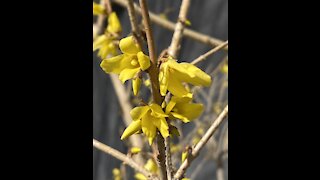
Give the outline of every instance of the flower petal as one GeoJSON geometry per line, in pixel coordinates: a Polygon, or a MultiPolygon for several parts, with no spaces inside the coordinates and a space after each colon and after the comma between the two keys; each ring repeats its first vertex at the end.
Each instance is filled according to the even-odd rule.
{"type": "Polygon", "coordinates": [[[155,117],[167,117],[169,116],[165,114],[160,106],[157,104],[152,103],[150,106],[151,110],[152,110],[151,115],[155,117]]]}
{"type": "Polygon", "coordinates": [[[131,118],[135,121],[140,120],[141,120],[141,119],[148,111],[149,109],[150,111],[150,107],[148,106],[139,106],[141,107],[136,107],[130,111],[131,118]]]}
{"type": "Polygon", "coordinates": [[[121,140],[123,140],[135,133],[141,129],[141,121],[134,121],[126,128],[121,137],[121,140]]]}
{"type": "Polygon", "coordinates": [[[119,55],[108,59],[104,59],[101,63],[100,65],[103,70],[107,73],[112,73],[110,72],[117,74],[118,74],[123,70],[122,61],[121,63],[122,59],[123,61],[124,55],[119,55]]]}
{"type": "Polygon", "coordinates": [[[189,75],[191,74],[191,78],[184,82],[192,83],[191,84],[199,86],[201,85],[205,86],[209,86],[211,83],[211,77],[200,69],[193,65],[189,63],[180,63],[181,66],[186,69],[189,75]]]}
{"type": "Polygon", "coordinates": [[[169,127],[165,118],[157,118],[157,119],[153,121],[153,123],[159,130],[162,136],[165,138],[169,136],[169,127]]]}
{"type": "Polygon", "coordinates": [[[111,33],[117,33],[122,31],[121,25],[119,20],[115,12],[113,12],[109,15],[108,20],[108,24],[107,31],[111,33]]]}
{"type": "Polygon", "coordinates": [[[93,2],[93,15],[100,15],[105,14],[105,10],[103,6],[97,3],[93,2]]]}
{"type": "Polygon", "coordinates": [[[172,115],[176,118],[181,120],[185,123],[191,122],[190,121],[190,120],[182,115],[178,113],[174,112],[171,112],[171,116],[172,115]]]}
{"type": "Polygon", "coordinates": [[[169,80],[168,85],[168,89],[174,96],[181,97],[188,97],[192,98],[192,94],[188,92],[184,86],[182,84],[182,82],[181,82],[174,77],[174,75],[170,74],[169,77],[168,82],[169,80]]]}
{"type": "Polygon", "coordinates": [[[140,70],[140,68],[136,68],[134,69],[126,69],[122,70],[119,76],[119,78],[122,82],[123,84],[126,80],[134,78],[140,70]]]}
{"type": "Polygon", "coordinates": [[[188,103],[177,103],[175,107],[178,109],[178,113],[183,116],[187,118],[189,121],[194,119],[200,116],[203,111],[203,106],[202,104],[188,103]]]}
{"type": "Polygon", "coordinates": [[[149,159],[145,165],[144,166],[145,169],[153,173],[156,173],[158,168],[157,169],[157,165],[153,159],[149,159]]]}
{"type": "Polygon", "coordinates": [[[132,84],[134,95],[136,96],[139,92],[142,81],[140,78],[136,78],[132,80],[132,84]]]}
{"type": "Polygon", "coordinates": [[[136,55],[140,50],[141,52],[141,50],[139,46],[135,41],[133,36],[129,36],[129,37],[124,38],[120,40],[119,45],[121,51],[125,54],[136,55]]]}
{"type": "Polygon", "coordinates": [[[140,68],[144,71],[150,67],[150,61],[149,57],[144,54],[144,53],[140,51],[140,52],[137,53],[137,57],[140,65],[140,68]]]}
{"type": "Polygon", "coordinates": [[[167,63],[163,63],[161,66],[159,74],[159,80],[160,88],[160,92],[162,96],[165,96],[167,92],[168,86],[169,80],[168,82],[169,76],[169,68],[167,63]]]}
{"type": "Polygon", "coordinates": [[[97,50],[98,49],[103,45],[106,43],[107,45],[109,41],[108,40],[107,36],[103,35],[99,36],[93,41],[93,51],[97,50]]]}
{"type": "Polygon", "coordinates": [[[151,145],[154,138],[155,138],[156,134],[156,126],[151,122],[155,120],[155,119],[149,112],[145,114],[146,115],[142,117],[141,124],[143,133],[147,136],[149,140],[149,144],[151,145]]]}

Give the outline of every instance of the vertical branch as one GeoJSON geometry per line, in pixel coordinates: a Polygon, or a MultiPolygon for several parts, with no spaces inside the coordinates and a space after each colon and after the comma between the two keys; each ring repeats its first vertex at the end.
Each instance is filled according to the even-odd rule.
{"type": "Polygon", "coordinates": [[[168,180],[172,180],[172,162],[171,157],[170,142],[170,137],[166,137],[164,143],[165,141],[165,148],[166,164],[167,178],[168,180]]]}
{"type": "Polygon", "coordinates": [[[181,5],[179,14],[178,21],[176,24],[175,29],[170,47],[169,46],[168,54],[173,57],[177,59],[177,55],[180,49],[180,45],[183,34],[184,29],[185,25],[185,21],[187,20],[187,15],[189,8],[190,4],[190,0],[183,0],[181,5]]]}
{"type": "Polygon", "coordinates": [[[112,12],[112,8],[110,0],[104,0],[104,5],[106,9],[108,15],[110,15],[112,12]]]}
{"type": "MultiPolygon", "coordinates": [[[[157,67],[156,51],[155,50],[154,41],[150,20],[148,9],[148,4],[147,6],[146,0],[139,0],[142,12],[142,15],[144,27],[146,32],[148,48],[149,52],[149,56],[151,60],[151,65],[148,71],[150,78],[152,90],[153,97],[153,101],[157,104],[161,106],[162,98],[160,94],[159,82],[158,77],[159,71],[157,67]]],[[[165,150],[164,139],[159,133],[157,136],[158,153],[159,153],[157,157],[158,159],[158,165],[160,169],[160,179],[166,180],[167,178],[165,159],[165,150]]]]}
{"type": "Polygon", "coordinates": [[[150,76],[150,78],[152,89],[153,98],[154,102],[160,105],[161,105],[162,98],[161,98],[159,85],[158,76],[159,70],[158,72],[157,63],[156,54],[155,50],[153,34],[152,35],[152,30],[149,16],[147,2],[146,4],[146,0],[140,0],[140,4],[142,11],[142,15],[144,27],[146,32],[148,48],[149,52],[149,56],[151,60],[151,65],[148,72],[150,76]]]}
{"type": "Polygon", "coordinates": [[[140,30],[139,31],[138,25],[136,19],[136,17],[134,7],[133,0],[127,0],[127,9],[129,16],[131,26],[133,35],[136,39],[141,48],[142,48],[143,42],[140,30]]]}

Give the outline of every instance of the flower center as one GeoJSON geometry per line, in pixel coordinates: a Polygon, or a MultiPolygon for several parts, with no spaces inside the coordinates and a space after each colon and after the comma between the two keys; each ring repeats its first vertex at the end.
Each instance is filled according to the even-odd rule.
{"type": "Polygon", "coordinates": [[[135,59],[134,58],[131,62],[131,65],[135,66],[138,65],[138,61],[135,59]]]}

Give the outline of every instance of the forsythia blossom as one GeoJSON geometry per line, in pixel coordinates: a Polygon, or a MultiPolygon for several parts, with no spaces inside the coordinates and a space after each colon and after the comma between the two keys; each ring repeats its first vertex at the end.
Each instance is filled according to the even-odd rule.
{"type": "Polygon", "coordinates": [[[95,51],[99,49],[98,56],[103,59],[110,55],[114,56],[117,55],[117,49],[113,41],[116,40],[117,34],[121,32],[122,30],[120,22],[115,12],[112,12],[108,17],[108,25],[104,34],[101,35],[96,38],[93,43],[93,51],[95,51]]]}
{"type": "Polygon", "coordinates": [[[100,15],[105,14],[105,8],[101,5],[97,3],[93,2],[93,15],[100,15]]]}
{"type": "Polygon", "coordinates": [[[187,97],[191,98],[192,94],[188,92],[188,90],[184,87],[183,83],[189,83],[198,86],[202,85],[205,86],[209,86],[211,83],[211,77],[207,74],[195,66],[189,63],[179,63],[170,57],[167,59],[161,64],[160,69],[159,77],[160,85],[160,91],[162,96],[166,96],[167,90],[177,97],[187,97]]]}
{"type": "MultiPolygon", "coordinates": [[[[157,165],[153,159],[149,159],[145,165],[144,166],[145,169],[152,173],[157,173],[158,168],[157,165]]],[[[135,175],[135,179],[138,180],[147,180],[147,179],[144,175],[140,173],[136,173],[135,175]]]]}
{"type": "Polygon", "coordinates": [[[148,138],[150,146],[151,145],[157,133],[157,129],[160,131],[161,135],[165,138],[169,136],[169,127],[165,118],[169,116],[165,114],[160,106],[156,104],[149,104],[151,105],[137,107],[131,110],[130,114],[133,120],[133,121],[125,130],[122,135],[121,140],[122,140],[142,130],[142,131],[148,138]]]}
{"type": "Polygon", "coordinates": [[[135,96],[138,92],[141,84],[141,80],[139,76],[140,72],[143,71],[147,70],[150,66],[150,61],[149,57],[142,52],[139,46],[134,40],[133,36],[130,36],[123,39],[121,39],[119,44],[120,50],[124,53],[122,54],[108,59],[104,59],[100,65],[103,70],[107,73],[112,73],[119,74],[119,78],[123,84],[126,80],[133,79],[133,83],[132,83],[135,96]]]}

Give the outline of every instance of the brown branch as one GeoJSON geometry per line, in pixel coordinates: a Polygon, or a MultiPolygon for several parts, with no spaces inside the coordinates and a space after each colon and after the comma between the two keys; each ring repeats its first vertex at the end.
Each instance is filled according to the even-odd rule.
{"type": "Polygon", "coordinates": [[[228,114],[228,105],[227,105],[210,127],[201,139],[192,150],[191,156],[184,161],[179,168],[174,176],[174,179],[177,180],[177,179],[180,180],[186,171],[187,169],[191,164],[194,158],[195,159],[197,157],[200,151],[208,141],[214,133],[218,128],[228,114]]]}
{"type": "MultiPolygon", "coordinates": [[[[153,36],[152,31],[149,14],[148,7],[146,0],[139,0],[142,11],[142,15],[144,27],[146,32],[148,48],[149,52],[149,56],[151,60],[151,64],[149,69],[148,72],[150,77],[151,85],[152,88],[153,100],[156,104],[161,105],[162,99],[160,92],[158,77],[159,71],[157,67],[156,50],[155,52],[154,40],[153,36]]],[[[157,139],[158,153],[159,153],[157,157],[158,159],[158,164],[160,171],[160,179],[162,180],[166,180],[167,178],[165,160],[165,150],[164,139],[158,132],[157,139]]]]}
{"type": "Polygon", "coordinates": [[[136,22],[136,17],[135,13],[133,0],[127,0],[127,5],[126,5],[128,12],[131,26],[133,35],[136,39],[140,47],[143,48],[143,38],[142,38],[140,29],[138,27],[137,20],[136,22]]]}
{"type": "Polygon", "coordinates": [[[165,150],[166,164],[167,178],[168,180],[172,180],[172,162],[171,157],[170,142],[170,136],[166,138],[165,139],[165,150]]]}
{"type": "Polygon", "coordinates": [[[110,0],[104,0],[104,5],[108,15],[111,14],[113,10],[112,9],[111,3],[110,0]]]}
{"type": "Polygon", "coordinates": [[[210,56],[212,55],[221,49],[228,45],[228,41],[225,41],[225,42],[216,47],[204,54],[199,56],[199,57],[192,61],[191,64],[195,65],[196,64],[205,60],[210,56]]]}
{"type": "MultiPolygon", "coordinates": [[[[184,37],[185,36],[201,43],[209,45],[214,47],[219,45],[224,42],[223,41],[201,33],[195,31],[190,29],[186,28],[183,33],[184,37]]],[[[155,23],[162,27],[170,30],[173,31],[175,30],[175,23],[172,22],[168,20],[162,18],[154,13],[150,12],[149,13],[151,21],[155,23]]],[[[126,3],[125,0],[113,0],[113,2],[123,7],[126,7],[126,3]]],[[[134,7],[136,12],[141,15],[142,13],[141,9],[138,5],[134,3],[134,7]]],[[[224,50],[228,50],[228,46],[224,47],[224,50]]]]}
{"type": "Polygon", "coordinates": [[[141,166],[135,162],[129,157],[122,153],[94,139],[93,140],[93,147],[94,147],[124,162],[137,171],[141,173],[145,176],[150,179],[157,179],[157,177],[151,173],[149,172],[141,166]]]}
{"type": "Polygon", "coordinates": [[[187,15],[189,8],[190,4],[190,0],[183,0],[181,5],[179,14],[178,21],[175,26],[175,28],[171,43],[170,47],[169,45],[168,53],[169,55],[175,58],[177,58],[178,53],[180,49],[182,36],[183,36],[183,32],[185,27],[185,22],[187,19],[187,15]]]}

